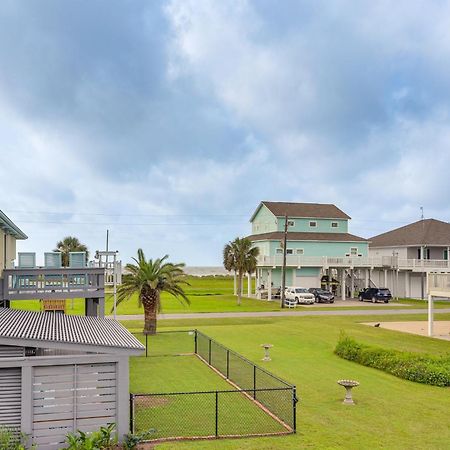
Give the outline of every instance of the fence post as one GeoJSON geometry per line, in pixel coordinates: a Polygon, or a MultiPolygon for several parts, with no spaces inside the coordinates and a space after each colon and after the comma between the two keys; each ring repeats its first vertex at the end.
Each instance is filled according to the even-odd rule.
{"type": "Polygon", "coordinates": [[[227,348],[226,357],[226,379],[229,379],[229,351],[227,348]]]}
{"type": "Polygon", "coordinates": [[[296,394],[296,386],[293,386],[292,391],[293,412],[293,432],[296,433],[296,405],[298,400],[296,394]]]}
{"type": "Polygon", "coordinates": [[[195,329],[194,332],[194,351],[196,355],[198,352],[198,345],[197,341],[198,337],[197,329],[195,329]]]}
{"type": "Polygon", "coordinates": [[[256,365],[253,365],[253,398],[256,399],[256,365]]]}
{"type": "Polygon", "coordinates": [[[134,434],[134,394],[132,393],[130,393],[130,416],[129,421],[130,433],[133,434],[134,434]]]}
{"type": "Polygon", "coordinates": [[[208,360],[208,364],[211,365],[211,339],[209,339],[209,351],[208,360]]]}
{"type": "Polygon", "coordinates": [[[218,391],[215,391],[215,436],[217,437],[219,436],[218,431],[218,391]]]}

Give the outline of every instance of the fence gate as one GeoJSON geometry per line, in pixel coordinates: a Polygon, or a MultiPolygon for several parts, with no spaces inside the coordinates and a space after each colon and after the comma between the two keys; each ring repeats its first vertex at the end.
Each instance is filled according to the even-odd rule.
{"type": "Polygon", "coordinates": [[[20,429],[21,423],[21,368],[2,368],[0,371],[0,426],[4,426],[10,428],[16,428],[20,429]]]}
{"type": "Polygon", "coordinates": [[[37,444],[39,449],[52,450],[60,449],[68,433],[80,430],[85,432],[97,430],[101,426],[116,422],[116,363],[105,363],[103,364],[88,364],[35,367],[33,372],[33,442],[37,444]]]}

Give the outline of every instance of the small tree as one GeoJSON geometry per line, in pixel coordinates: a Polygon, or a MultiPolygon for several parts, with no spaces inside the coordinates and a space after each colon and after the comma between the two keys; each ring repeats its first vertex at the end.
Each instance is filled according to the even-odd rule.
{"type": "Polygon", "coordinates": [[[223,262],[225,269],[229,271],[234,270],[238,276],[238,295],[237,304],[241,306],[242,290],[242,281],[244,273],[252,273],[256,270],[257,262],[257,257],[259,254],[259,247],[252,247],[252,242],[247,238],[237,238],[225,245],[223,252],[223,262]]]}
{"type": "Polygon", "coordinates": [[[118,304],[128,299],[137,292],[139,305],[144,307],[144,333],[149,334],[155,334],[157,326],[157,314],[161,308],[160,296],[161,292],[167,292],[171,294],[176,298],[189,304],[190,302],[185,293],[182,286],[190,284],[186,281],[186,275],[183,269],[185,263],[173,264],[166,261],[168,254],[162,258],[146,260],[143,250],[139,249],[137,258],[132,258],[137,264],[127,264],[125,268],[126,273],[122,278],[122,283],[118,289],[118,304]]]}
{"type": "Polygon", "coordinates": [[[89,255],[87,246],[81,243],[78,238],[71,236],[66,236],[62,241],[57,242],[55,252],[62,252],[62,267],[69,267],[69,252],[86,252],[86,262],[88,261],[89,255]]]}

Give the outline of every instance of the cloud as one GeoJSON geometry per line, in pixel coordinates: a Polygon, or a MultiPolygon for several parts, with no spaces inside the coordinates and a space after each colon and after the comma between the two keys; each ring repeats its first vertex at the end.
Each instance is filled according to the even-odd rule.
{"type": "Polygon", "coordinates": [[[252,1],[172,0],[165,2],[127,1],[113,4],[100,0],[82,4],[48,0],[25,6],[19,2],[3,2],[0,6],[0,173],[5,191],[1,207],[31,236],[24,248],[49,250],[63,234],[76,233],[94,249],[103,246],[106,227],[126,260],[142,245],[149,255],[169,254],[196,265],[220,263],[221,247],[225,241],[249,232],[248,219],[260,200],[334,202],[354,218],[352,231],[366,237],[418,218],[420,205],[428,215],[448,220],[450,210],[445,206],[450,187],[446,173],[449,161],[450,41],[447,19],[450,7],[447,2],[401,1],[397,2],[303,1],[252,1]]]}

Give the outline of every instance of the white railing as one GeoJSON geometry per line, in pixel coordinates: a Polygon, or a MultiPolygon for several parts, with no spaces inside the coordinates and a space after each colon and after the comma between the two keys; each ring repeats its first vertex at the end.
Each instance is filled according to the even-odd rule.
{"type": "MultiPolygon", "coordinates": [[[[292,267],[342,267],[365,268],[376,268],[407,269],[421,271],[422,269],[426,271],[433,270],[450,270],[450,261],[446,260],[401,259],[393,256],[371,257],[330,257],[291,255],[286,255],[286,265],[292,267]]],[[[277,267],[282,266],[283,260],[283,255],[269,256],[260,255],[258,258],[258,266],[277,267]]]]}
{"type": "Polygon", "coordinates": [[[450,297],[450,274],[446,273],[445,274],[439,273],[429,273],[428,276],[428,293],[431,294],[445,295],[446,292],[450,297]]]}

